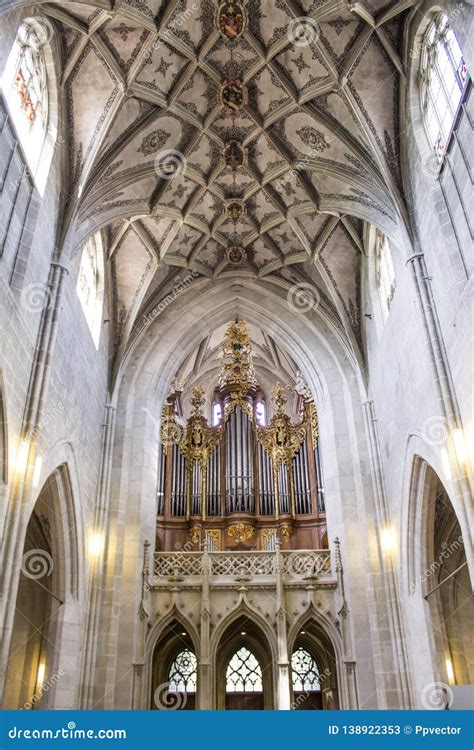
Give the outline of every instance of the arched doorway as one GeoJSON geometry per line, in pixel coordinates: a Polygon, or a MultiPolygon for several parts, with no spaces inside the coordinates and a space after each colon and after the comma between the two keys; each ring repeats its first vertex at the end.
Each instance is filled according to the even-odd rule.
{"type": "Polygon", "coordinates": [[[319,624],[312,620],[307,620],[299,630],[294,641],[291,659],[291,679],[292,698],[291,709],[296,710],[334,710],[339,708],[339,699],[337,685],[337,669],[334,649],[330,640],[319,624]]]}
{"type": "Polygon", "coordinates": [[[195,710],[197,706],[198,676],[198,662],[193,642],[186,628],[179,621],[175,621],[168,626],[155,647],[153,657],[151,705],[152,710],[195,710]]]}
{"type": "Polygon", "coordinates": [[[473,684],[474,680],[474,649],[472,637],[472,623],[474,619],[474,600],[465,551],[463,538],[457,517],[445,487],[433,471],[429,469],[426,477],[430,489],[427,508],[427,519],[426,568],[422,580],[422,592],[428,607],[438,668],[442,678],[449,685],[473,684]]]}
{"type": "Polygon", "coordinates": [[[274,697],[273,660],[270,647],[263,631],[253,620],[243,615],[227,627],[220,639],[217,648],[217,710],[272,710],[275,704],[274,697]]]}
{"type": "Polygon", "coordinates": [[[79,669],[81,626],[81,612],[78,603],[79,537],[74,515],[72,494],[66,465],[61,465],[48,479],[43,486],[28,520],[20,563],[20,570],[7,669],[3,707],[13,709],[66,708],[74,706],[79,669]],[[64,636],[67,627],[67,642],[64,636]]]}

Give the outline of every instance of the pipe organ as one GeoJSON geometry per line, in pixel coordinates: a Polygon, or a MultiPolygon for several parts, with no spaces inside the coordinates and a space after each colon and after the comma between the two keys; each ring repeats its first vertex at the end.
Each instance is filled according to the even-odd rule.
{"type": "Polygon", "coordinates": [[[284,548],[324,548],[326,533],[324,497],[318,442],[316,408],[312,400],[299,398],[298,420],[294,422],[284,410],[287,400],[284,387],[278,383],[272,390],[273,414],[268,424],[261,425],[261,406],[263,397],[254,369],[250,342],[244,320],[229,324],[223,344],[223,362],[214,396],[213,413],[221,416],[217,424],[209,425],[204,413],[205,398],[202,387],[194,388],[190,399],[191,413],[185,425],[179,422],[176,405],[177,394],[171,394],[163,410],[158,475],[157,532],[158,549],[173,549],[206,543],[214,549],[269,549],[277,537],[284,548]]]}

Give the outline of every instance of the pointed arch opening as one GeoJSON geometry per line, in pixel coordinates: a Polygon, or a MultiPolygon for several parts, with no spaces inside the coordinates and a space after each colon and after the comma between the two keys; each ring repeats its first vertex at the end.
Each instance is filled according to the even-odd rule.
{"type": "Polygon", "coordinates": [[[425,476],[424,499],[426,516],[424,548],[424,557],[421,561],[422,568],[412,582],[412,591],[423,597],[427,606],[427,615],[432,635],[435,660],[441,679],[449,685],[465,685],[474,683],[474,647],[472,639],[472,623],[474,619],[474,601],[463,537],[458,519],[445,486],[431,467],[428,467],[425,476]]]}
{"type": "Polygon", "coordinates": [[[186,627],[177,620],[173,620],[159,639],[154,648],[152,663],[152,678],[151,701],[150,706],[152,710],[193,710],[197,708],[198,685],[198,661],[193,641],[186,627]]]}
{"type": "Polygon", "coordinates": [[[291,672],[290,680],[292,693],[291,709],[296,710],[334,710],[339,708],[339,699],[337,683],[337,664],[333,645],[318,623],[310,619],[299,628],[294,641],[290,662],[291,672]]]}
{"type": "Polygon", "coordinates": [[[274,698],[273,661],[270,647],[265,635],[258,626],[249,618],[242,616],[228,626],[222,635],[217,648],[217,708],[223,710],[267,710],[275,708],[274,698]]]}
{"type": "Polygon", "coordinates": [[[78,605],[79,591],[79,574],[78,531],[73,510],[72,493],[67,469],[64,464],[53,472],[43,486],[32,510],[26,529],[20,563],[20,571],[7,667],[4,707],[25,710],[69,707],[74,700],[78,674],[81,632],[81,609],[78,605]]]}

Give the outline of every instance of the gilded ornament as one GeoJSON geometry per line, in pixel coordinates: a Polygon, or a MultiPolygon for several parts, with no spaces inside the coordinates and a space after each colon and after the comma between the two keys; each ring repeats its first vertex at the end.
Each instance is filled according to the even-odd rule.
{"type": "Polygon", "coordinates": [[[240,523],[233,524],[227,528],[227,533],[234,539],[238,542],[245,541],[251,538],[255,534],[255,530],[250,524],[239,522],[240,523]]]}

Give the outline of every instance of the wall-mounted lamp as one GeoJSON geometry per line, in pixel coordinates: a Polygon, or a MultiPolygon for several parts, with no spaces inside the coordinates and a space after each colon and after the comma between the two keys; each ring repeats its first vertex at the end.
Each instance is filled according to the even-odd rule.
{"type": "Polygon", "coordinates": [[[380,534],[381,547],[383,552],[388,554],[393,553],[396,547],[396,540],[394,531],[391,526],[387,526],[382,528],[380,534]]]}
{"type": "Polygon", "coordinates": [[[89,552],[90,556],[94,559],[98,559],[101,555],[104,547],[104,536],[101,532],[96,532],[91,535],[89,542],[89,552]]]}

